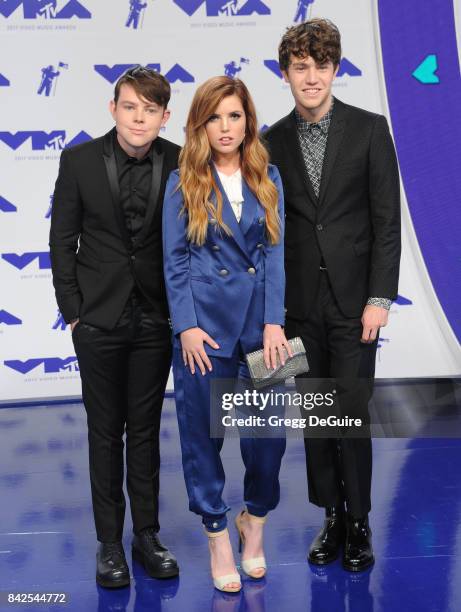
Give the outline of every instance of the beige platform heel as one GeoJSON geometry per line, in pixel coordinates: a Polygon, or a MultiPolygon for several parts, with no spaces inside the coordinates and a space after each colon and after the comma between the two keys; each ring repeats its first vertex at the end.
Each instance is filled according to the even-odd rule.
{"type": "MultiPolygon", "coordinates": [[[[213,582],[215,588],[221,591],[229,593],[236,593],[240,591],[242,587],[240,575],[238,573],[234,573],[216,577],[212,575],[213,582]],[[228,586],[233,583],[237,583],[239,586],[228,586]]],[[[228,535],[228,531],[227,528],[219,532],[210,532],[206,530],[204,531],[209,539],[212,539],[226,535],[228,535]]]]}
{"type": "MultiPolygon", "coordinates": [[[[265,576],[267,567],[265,557],[261,556],[244,560],[241,561],[241,565],[244,572],[250,577],[254,579],[261,579],[265,576]],[[263,572],[254,573],[257,571],[255,570],[263,570],[263,572]]],[[[268,517],[259,517],[249,514],[246,510],[242,510],[236,518],[234,522],[239,533],[239,552],[242,553],[242,547],[245,542],[245,537],[243,533],[243,517],[246,513],[250,520],[256,523],[264,524],[268,517]]]]}

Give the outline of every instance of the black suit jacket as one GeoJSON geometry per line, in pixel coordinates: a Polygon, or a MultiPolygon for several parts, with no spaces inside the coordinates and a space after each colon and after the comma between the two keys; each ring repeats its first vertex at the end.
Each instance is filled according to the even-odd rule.
{"type": "Polygon", "coordinates": [[[273,163],[279,167],[284,189],[286,218],[285,235],[286,293],[287,316],[301,320],[306,318],[315,298],[321,259],[325,262],[334,294],[344,317],[360,317],[368,297],[396,298],[397,294],[401,243],[400,238],[400,192],[398,168],[394,146],[385,117],[343,103],[335,99],[323,167],[319,198],[315,196],[302,156],[298,138],[294,111],[267,130],[264,135],[273,163]]]}
{"type": "Polygon", "coordinates": [[[55,188],[51,221],[50,244],[52,270],[57,302],[66,322],[78,317],[82,321],[107,330],[115,326],[135,283],[157,311],[168,313],[163,274],[161,229],[162,205],[166,181],[171,171],[177,168],[180,147],[159,137],[154,141],[152,181],[144,225],[139,234],[136,246],[132,246],[119,199],[119,189],[115,156],[113,146],[114,129],[104,136],[62,151],[59,172],[55,188]]]}

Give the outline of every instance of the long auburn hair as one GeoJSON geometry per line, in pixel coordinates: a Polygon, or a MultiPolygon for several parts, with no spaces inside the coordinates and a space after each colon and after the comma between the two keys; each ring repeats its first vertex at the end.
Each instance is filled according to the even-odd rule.
{"type": "Polygon", "coordinates": [[[180,178],[178,189],[182,190],[184,203],[183,212],[188,214],[187,238],[192,242],[202,246],[205,242],[208,223],[208,213],[216,220],[217,226],[230,236],[231,232],[222,219],[223,200],[213,175],[210,163],[212,151],[205,128],[207,122],[224,98],[236,94],[242,103],[246,118],[246,131],[244,141],[240,147],[240,164],[242,177],[265,210],[266,230],[270,244],[276,244],[280,238],[280,221],[278,213],[278,192],[268,175],[269,156],[258,135],[256,111],[248,89],[241,80],[223,76],[216,76],[208,80],[196,90],[187,119],[185,144],[180,154],[179,161],[180,178]],[[215,202],[211,201],[214,192],[215,202]]]}

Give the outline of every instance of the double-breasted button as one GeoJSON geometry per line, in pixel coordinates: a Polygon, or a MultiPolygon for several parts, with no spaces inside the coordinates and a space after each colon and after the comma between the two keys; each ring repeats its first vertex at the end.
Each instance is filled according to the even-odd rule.
{"type": "Polygon", "coordinates": [[[215,218],[211,218],[210,217],[209,222],[211,225],[216,225],[217,221],[215,218]]]}
{"type": "Polygon", "coordinates": [[[226,269],[222,269],[218,271],[221,276],[227,276],[229,273],[230,272],[226,269]]]}
{"type": "Polygon", "coordinates": [[[130,257],[132,261],[136,260],[136,255],[132,254],[130,257]]]}
{"type": "Polygon", "coordinates": [[[262,243],[258,243],[256,246],[257,249],[261,249],[263,246],[263,244],[262,243]]]}
{"type": "Polygon", "coordinates": [[[212,245],[212,250],[215,251],[219,251],[220,249],[221,248],[217,245],[212,245]]]}
{"type": "Polygon", "coordinates": [[[249,267],[248,269],[248,273],[252,275],[256,274],[256,271],[254,267],[249,267]]]}
{"type": "Polygon", "coordinates": [[[323,229],[323,225],[321,224],[317,224],[316,228],[317,228],[318,231],[322,231],[323,229]]]}
{"type": "Polygon", "coordinates": [[[265,219],[265,217],[259,217],[258,221],[261,226],[264,223],[265,219]]]}

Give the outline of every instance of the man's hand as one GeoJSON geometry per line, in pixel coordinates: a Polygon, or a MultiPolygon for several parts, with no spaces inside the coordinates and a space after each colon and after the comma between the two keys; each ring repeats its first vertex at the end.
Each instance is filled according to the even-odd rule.
{"type": "Polygon", "coordinates": [[[180,338],[182,347],[182,354],[185,367],[189,365],[191,373],[195,375],[195,362],[196,362],[203,376],[206,372],[205,365],[211,373],[212,369],[212,365],[204,349],[203,343],[206,342],[214,349],[219,349],[218,344],[204,331],[200,327],[195,327],[186,330],[180,334],[180,338]]]}
{"type": "Polygon", "coordinates": [[[274,324],[266,324],[264,328],[263,338],[264,352],[264,360],[266,367],[275,369],[277,366],[277,353],[278,351],[280,361],[282,365],[285,365],[285,353],[283,349],[284,346],[290,357],[292,357],[292,351],[287,339],[281,326],[274,324]]]}
{"type": "Polygon", "coordinates": [[[72,333],[74,329],[79,322],[79,319],[77,319],[73,320],[70,324],[71,330],[72,333]]]}
{"type": "Polygon", "coordinates": [[[388,321],[388,310],[379,306],[371,305],[366,305],[361,320],[363,328],[361,342],[370,344],[376,339],[379,329],[386,326],[388,321]]]}

